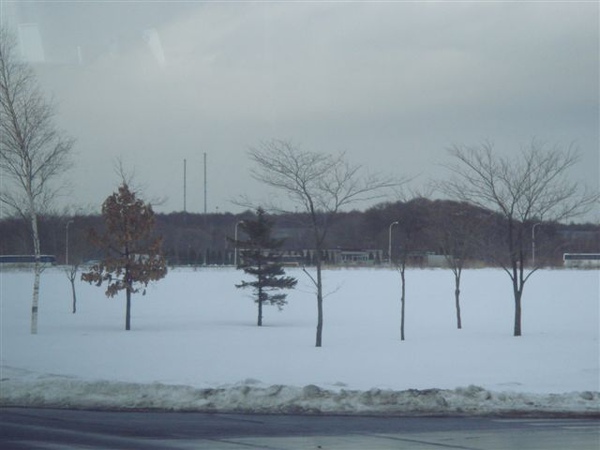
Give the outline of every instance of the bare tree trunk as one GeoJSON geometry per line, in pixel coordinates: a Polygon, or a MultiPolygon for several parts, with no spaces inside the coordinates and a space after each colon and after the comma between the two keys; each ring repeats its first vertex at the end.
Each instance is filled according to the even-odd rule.
{"type": "Polygon", "coordinates": [[[518,337],[522,335],[522,302],[521,302],[524,285],[524,264],[522,231],[515,228],[512,220],[510,220],[508,230],[508,245],[511,262],[511,275],[513,287],[513,293],[515,306],[514,317],[514,323],[513,336],[518,337]]]}
{"type": "Polygon", "coordinates": [[[515,305],[514,322],[514,331],[513,336],[518,337],[522,335],[521,327],[522,317],[522,307],[521,305],[522,291],[517,288],[515,281],[514,298],[515,305]]]}
{"type": "Polygon", "coordinates": [[[35,260],[34,265],[34,278],[31,313],[31,334],[37,334],[38,328],[39,293],[40,289],[40,281],[42,269],[41,262],[41,254],[37,216],[34,209],[30,211],[31,219],[32,233],[34,248],[34,256],[35,260]]]}
{"type": "Polygon", "coordinates": [[[322,345],[323,316],[323,304],[322,281],[322,264],[320,252],[320,248],[317,251],[317,305],[318,315],[316,335],[316,347],[321,347],[322,345]]]}
{"type": "Polygon", "coordinates": [[[39,259],[36,258],[34,265],[34,279],[33,292],[31,314],[31,334],[37,334],[38,326],[38,320],[39,298],[40,283],[41,273],[41,265],[39,259]]]}
{"type": "Polygon", "coordinates": [[[131,290],[128,286],[126,289],[126,322],[125,327],[126,331],[131,329],[131,324],[130,326],[131,320],[131,290]]]}
{"type": "Polygon", "coordinates": [[[258,304],[258,319],[257,324],[258,326],[262,326],[262,300],[259,299],[258,304]]]}
{"type": "Polygon", "coordinates": [[[74,264],[69,266],[65,269],[65,273],[70,282],[72,294],[72,313],[75,314],[76,312],[76,306],[77,302],[75,282],[76,280],[79,266],[78,264],[74,264]]]}
{"type": "Polygon", "coordinates": [[[461,311],[460,304],[460,285],[461,273],[462,272],[458,271],[455,274],[455,301],[456,309],[457,327],[458,329],[462,329],[461,311]]]}
{"type": "Polygon", "coordinates": [[[131,327],[131,297],[132,283],[129,264],[130,262],[130,253],[129,246],[130,242],[125,243],[124,254],[127,262],[125,266],[124,280],[126,287],[126,321],[125,327],[126,331],[129,331],[131,327]]]}
{"type": "Polygon", "coordinates": [[[518,337],[522,335],[521,328],[521,319],[522,315],[521,308],[521,297],[520,293],[515,293],[515,314],[514,333],[514,337],[518,337]]]}
{"type": "Polygon", "coordinates": [[[513,261],[512,273],[513,291],[515,307],[514,318],[514,330],[513,335],[517,337],[522,335],[521,323],[522,321],[522,313],[521,302],[523,287],[519,282],[518,274],[517,261],[513,261]]]}
{"type": "Polygon", "coordinates": [[[400,268],[401,282],[401,337],[401,341],[405,341],[405,264],[403,261],[400,268]]]}
{"type": "Polygon", "coordinates": [[[75,285],[74,278],[72,281],[71,279],[72,297],[72,313],[75,314],[76,312],[76,307],[77,301],[75,285]]]}
{"type": "Polygon", "coordinates": [[[262,302],[263,304],[262,295],[262,289],[259,285],[258,298],[258,319],[257,324],[258,326],[262,326],[262,302]]]}
{"type": "MultiPolygon", "coordinates": [[[[514,335],[517,337],[522,335],[522,296],[526,280],[524,273],[524,255],[522,250],[519,253],[519,259],[513,262],[513,286],[515,305],[515,312],[514,335]]],[[[519,247],[522,249],[522,245],[519,247]]]]}

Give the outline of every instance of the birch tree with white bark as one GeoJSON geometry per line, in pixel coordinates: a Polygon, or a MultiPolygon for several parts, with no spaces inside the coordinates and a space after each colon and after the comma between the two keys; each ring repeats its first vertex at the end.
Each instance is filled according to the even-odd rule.
{"type": "Polygon", "coordinates": [[[0,175],[1,179],[0,202],[28,221],[30,227],[33,246],[34,266],[34,278],[31,313],[31,334],[37,334],[40,281],[42,271],[40,238],[38,226],[38,217],[56,195],[61,175],[71,166],[71,151],[74,141],[58,130],[54,123],[55,109],[53,103],[46,98],[39,86],[32,67],[20,59],[15,35],[6,28],[0,28],[0,175]]]}

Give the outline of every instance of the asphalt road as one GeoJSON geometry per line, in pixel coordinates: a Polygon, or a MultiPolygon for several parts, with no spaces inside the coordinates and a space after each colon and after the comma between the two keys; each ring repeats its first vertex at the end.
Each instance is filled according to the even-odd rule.
{"type": "Polygon", "coordinates": [[[446,417],[379,417],[252,415],[155,412],[117,412],[3,408],[0,412],[0,448],[4,450],[21,449],[133,449],[195,449],[236,450],[258,448],[287,450],[332,449],[344,450],[355,449],[367,450],[388,449],[433,450],[454,449],[479,450],[555,450],[600,450],[600,420],[588,419],[522,419],[446,417]]]}

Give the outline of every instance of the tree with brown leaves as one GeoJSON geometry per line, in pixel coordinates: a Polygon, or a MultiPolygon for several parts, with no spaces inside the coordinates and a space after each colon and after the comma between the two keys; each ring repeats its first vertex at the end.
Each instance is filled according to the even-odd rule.
{"type": "Polygon", "coordinates": [[[156,281],[164,277],[167,272],[166,263],[161,251],[161,238],[153,236],[155,222],[154,213],[151,206],[136,198],[136,194],[129,189],[127,183],[123,182],[116,193],[109,196],[102,205],[102,212],[106,229],[104,233],[100,234],[93,229],[90,233],[90,240],[96,245],[103,250],[106,255],[102,261],[92,267],[90,271],[82,274],[82,280],[101,286],[105,281],[107,284],[106,295],[113,298],[121,289],[126,291],[126,330],[130,330],[131,316],[131,294],[141,291],[145,294],[146,288],[151,281],[156,281]]]}

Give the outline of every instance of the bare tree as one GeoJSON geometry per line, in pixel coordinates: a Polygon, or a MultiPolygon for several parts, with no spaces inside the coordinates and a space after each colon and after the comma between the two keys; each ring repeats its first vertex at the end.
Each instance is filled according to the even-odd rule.
{"type": "Polygon", "coordinates": [[[3,177],[3,186],[0,192],[0,201],[16,211],[30,223],[35,261],[34,268],[34,280],[31,315],[31,333],[36,335],[37,329],[40,279],[42,268],[40,261],[41,252],[38,225],[38,214],[57,194],[56,180],[70,165],[70,157],[73,140],[59,132],[53,122],[55,111],[53,104],[46,100],[39,87],[32,68],[18,59],[16,40],[13,34],[4,28],[0,28],[0,172],[3,177]]]}
{"type": "MultiPolygon", "coordinates": [[[[426,253],[423,244],[427,241],[423,239],[427,234],[427,224],[431,221],[429,212],[423,207],[430,201],[424,198],[418,197],[403,204],[397,211],[395,215],[398,220],[393,223],[398,225],[396,234],[395,245],[390,248],[390,261],[399,272],[401,281],[401,300],[400,335],[401,341],[405,340],[406,293],[407,289],[406,269],[410,261],[411,255],[415,256],[426,253]]],[[[390,224],[390,241],[392,236],[392,230],[395,228],[390,224]]]]}
{"type": "Polygon", "coordinates": [[[473,256],[477,247],[480,243],[480,236],[485,225],[489,225],[489,211],[474,207],[464,203],[458,203],[447,201],[437,201],[438,206],[434,212],[434,236],[435,242],[444,256],[447,266],[452,271],[454,278],[454,299],[457,330],[463,328],[460,299],[462,274],[466,264],[473,256]]]}
{"type": "Polygon", "coordinates": [[[393,263],[399,272],[401,280],[401,308],[400,331],[400,335],[401,341],[405,341],[405,315],[406,293],[406,269],[408,257],[408,253],[405,247],[400,246],[397,257],[393,259],[390,254],[390,259],[393,263]]]}
{"type": "Polygon", "coordinates": [[[75,283],[79,269],[79,264],[76,263],[66,266],[64,270],[66,275],[70,282],[72,295],[72,313],[75,314],[77,309],[77,299],[75,283]]]}
{"type": "Polygon", "coordinates": [[[545,220],[558,221],[587,212],[598,200],[598,194],[581,189],[578,183],[568,179],[568,171],[578,160],[578,154],[573,146],[565,148],[555,146],[551,148],[534,139],[527,147],[523,147],[518,157],[512,158],[502,157],[494,154],[493,145],[487,142],[479,146],[455,146],[449,150],[455,162],[447,167],[454,173],[453,179],[444,184],[446,192],[458,199],[495,211],[503,218],[504,254],[494,256],[511,279],[515,306],[514,323],[514,336],[522,336],[521,320],[522,316],[521,303],[525,283],[538,267],[526,268],[526,259],[528,254],[528,237],[532,222],[540,222],[545,220]]]}
{"type": "Polygon", "coordinates": [[[343,153],[334,155],[305,151],[287,141],[279,140],[264,141],[259,147],[250,149],[249,156],[256,165],[252,173],[255,179],[286,193],[292,201],[306,212],[309,219],[315,253],[316,276],[312,276],[305,268],[304,270],[316,288],[317,312],[316,347],[322,347],[323,313],[323,290],[322,269],[326,238],[336,214],[343,207],[356,202],[381,197],[383,189],[396,187],[401,184],[398,180],[376,174],[363,175],[363,166],[350,164],[343,153]]]}

